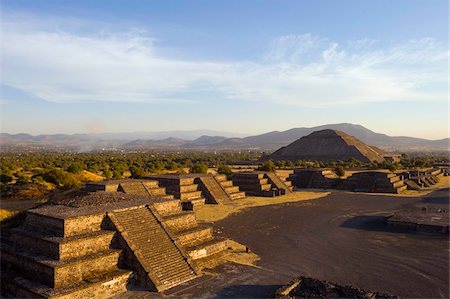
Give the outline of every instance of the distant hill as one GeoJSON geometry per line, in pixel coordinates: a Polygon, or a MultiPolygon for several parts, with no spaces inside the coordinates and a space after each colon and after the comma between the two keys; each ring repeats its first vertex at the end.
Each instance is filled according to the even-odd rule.
{"type": "Polygon", "coordinates": [[[302,137],[290,144],[279,149],[273,153],[262,158],[262,160],[269,160],[267,159],[293,161],[301,160],[326,162],[333,161],[347,161],[353,158],[365,163],[375,161],[379,162],[384,161],[383,155],[387,154],[379,149],[366,144],[358,139],[343,132],[329,129],[317,131],[302,137]]]}
{"type": "Polygon", "coordinates": [[[432,140],[402,136],[393,137],[388,135],[374,132],[360,125],[345,123],[331,124],[308,128],[304,127],[291,129],[284,131],[274,131],[254,136],[242,137],[229,133],[206,130],[184,131],[150,132],[115,133],[93,134],[76,134],[72,135],[64,134],[45,135],[13,134],[1,133],[0,138],[2,150],[19,148],[38,149],[60,149],[78,151],[86,151],[104,149],[110,149],[143,150],[147,149],[206,150],[249,150],[272,151],[289,144],[296,140],[313,132],[328,129],[340,131],[355,137],[363,142],[391,152],[426,151],[448,151],[450,139],[432,140]]]}

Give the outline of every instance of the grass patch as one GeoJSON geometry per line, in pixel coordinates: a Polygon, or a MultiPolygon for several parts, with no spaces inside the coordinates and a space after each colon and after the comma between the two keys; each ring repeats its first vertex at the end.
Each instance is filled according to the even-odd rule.
{"type": "Polygon", "coordinates": [[[240,213],[243,209],[261,206],[275,205],[310,200],[320,198],[329,195],[331,192],[322,192],[294,192],[287,195],[276,197],[248,197],[236,200],[228,204],[206,205],[198,207],[195,211],[197,220],[208,222],[215,222],[224,219],[233,214],[240,213]]]}

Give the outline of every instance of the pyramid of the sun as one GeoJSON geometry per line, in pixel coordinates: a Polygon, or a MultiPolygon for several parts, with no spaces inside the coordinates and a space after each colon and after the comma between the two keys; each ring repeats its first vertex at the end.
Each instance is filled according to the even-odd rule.
{"type": "Polygon", "coordinates": [[[262,158],[264,160],[272,159],[273,160],[286,160],[295,161],[300,160],[329,162],[327,161],[346,161],[353,158],[363,162],[384,161],[383,157],[386,153],[380,149],[373,146],[367,145],[358,139],[343,132],[329,129],[314,132],[307,136],[301,138],[286,146],[279,149],[273,153],[262,158]]]}

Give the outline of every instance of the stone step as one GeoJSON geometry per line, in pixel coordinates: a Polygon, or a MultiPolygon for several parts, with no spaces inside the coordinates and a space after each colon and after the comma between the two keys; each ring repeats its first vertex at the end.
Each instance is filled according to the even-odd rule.
{"type": "Polygon", "coordinates": [[[182,209],[181,204],[179,200],[169,200],[167,201],[155,203],[152,205],[158,213],[162,216],[174,215],[175,214],[181,213],[182,209]]]}
{"type": "Polygon", "coordinates": [[[197,222],[194,213],[189,211],[184,211],[181,213],[172,215],[164,217],[163,217],[162,221],[166,227],[172,231],[176,232],[192,228],[197,226],[197,222]]]}
{"type": "Polygon", "coordinates": [[[133,275],[132,271],[121,269],[116,269],[116,270],[109,272],[97,277],[88,278],[76,285],[64,288],[60,288],[54,289],[38,282],[32,281],[24,277],[13,275],[10,276],[6,275],[2,276],[2,289],[6,294],[7,297],[20,298],[53,298],[62,299],[85,298],[108,298],[112,296],[118,295],[127,291],[127,287],[133,275]]]}
{"type": "Polygon", "coordinates": [[[200,198],[195,198],[191,199],[181,200],[182,206],[183,206],[183,210],[194,210],[195,207],[201,206],[206,204],[206,199],[203,197],[198,197],[200,198]]]}
{"type": "Polygon", "coordinates": [[[192,261],[196,269],[202,270],[206,268],[211,269],[216,267],[226,262],[226,258],[225,260],[224,257],[230,254],[229,250],[223,250],[201,258],[196,259],[192,261]]]}
{"type": "Polygon", "coordinates": [[[188,192],[184,192],[178,193],[176,192],[172,194],[176,197],[175,198],[182,200],[196,199],[203,196],[201,191],[190,191],[188,192]]]}
{"type": "Polygon", "coordinates": [[[234,200],[244,198],[246,196],[245,192],[237,192],[229,194],[230,199],[234,200]]]}
{"type": "Polygon", "coordinates": [[[166,188],[167,192],[173,194],[177,194],[187,192],[191,192],[198,191],[198,185],[196,184],[191,184],[187,185],[177,185],[167,186],[166,188]]]}
{"type": "Polygon", "coordinates": [[[400,176],[393,176],[395,177],[388,178],[388,179],[390,183],[394,183],[399,181],[401,180],[400,176]]]}
{"type": "Polygon", "coordinates": [[[231,181],[221,181],[219,182],[222,187],[224,188],[229,187],[233,187],[233,182],[231,181]]]}
{"type": "Polygon", "coordinates": [[[167,195],[166,193],[166,189],[163,187],[160,187],[152,189],[147,189],[148,193],[153,197],[158,197],[167,195]]]}
{"type": "Polygon", "coordinates": [[[177,232],[176,240],[178,241],[181,246],[186,247],[192,247],[212,238],[212,226],[200,225],[199,226],[189,229],[177,232]]]}
{"type": "Polygon", "coordinates": [[[145,180],[147,181],[143,181],[142,183],[145,187],[150,189],[159,188],[159,184],[158,181],[154,180],[145,180]]]}
{"type": "Polygon", "coordinates": [[[89,277],[96,276],[100,276],[104,273],[110,272],[116,269],[118,263],[121,250],[115,250],[111,249],[101,252],[64,261],[60,261],[36,255],[23,251],[12,250],[8,247],[2,246],[2,259],[4,260],[14,268],[21,269],[24,276],[44,284],[52,288],[58,288],[67,287],[79,283],[89,277]]]}
{"type": "Polygon", "coordinates": [[[11,240],[14,246],[20,250],[20,248],[25,249],[30,252],[58,260],[66,260],[91,254],[98,252],[105,251],[110,248],[111,243],[115,233],[114,231],[99,231],[77,236],[65,238],[59,237],[54,237],[18,228],[13,230],[13,234],[11,236],[11,240]]]}
{"type": "Polygon", "coordinates": [[[395,188],[401,187],[406,184],[403,182],[405,181],[398,181],[394,183],[391,185],[395,188]]]}
{"type": "Polygon", "coordinates": [[[224,189],[227,194],[238,192],[239,192],[239,187],[237,186],[233,186],[229,187],[225,187],[224,189]]]}
{"type": "Polygon", "coordinates": [[[213,254],[227,249],[227,240],[225,239],[213,239],[211,240],[207,240],[209,241],[187,248],[186,250],[191,259],[197,259],[205,257],[213,254]]]}
{"type": "Polygon", "coordinates": [[[217,174],[219,175],[215,175],[214,178],[219,182],[223,182],[227,181],[227,179],[226,175],[222,174],[217,174]]]}

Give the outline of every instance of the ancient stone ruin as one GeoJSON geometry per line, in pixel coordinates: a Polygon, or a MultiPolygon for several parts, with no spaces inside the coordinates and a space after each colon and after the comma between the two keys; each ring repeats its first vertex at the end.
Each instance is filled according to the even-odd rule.
{"type": "Polygon", "coordinates": [[[245,197],[245,193],[239,190],[239,186],[234,186],[232,181],[228,180],[225,175],[197,174],[166,174],[162,175],[155,175],[139,180],[132,179],[114,180],[86,184],[86,190],[90,192],[100,191],[119,192],[130,194],[153,197],[158,197],[170,199],[173,198],[180,200],[185,209],[192,209],[197,206],[203,205],[206,203],[223,204],[245,197]]]}
{"type": "Polygon", "coordinates": [[[330,169],[295,169],[293,173],[287,179],[292,182],[295,187],[302,188],[312,188],[331,189],[335,188],[339,185],[340,181],[339,177],[330,169]]]}
{"type": "Polygon", "coordinates": [[[287,285],[282,287],[276,291],[274,297],[279,298],[293,299],[296,298],[359,298],[364,299],[399,298],[399,297],[381,293],[364,290],[350,286],[345,286],[323,280],[320,280],[308,277],[301,276],[298,278],[293,280],[287,285]]]}
{"type": "Polygon", "coordinates": [[[394,173],[389,173],[377,171],[367,171],[353,174],[345,180],[342,181],[340,188],[356,192],[383,193],[400,193],[408,189],[402,177],[394,173]]]}
{"type": "Polygon", "coordinates": [[[358,139],[343,132],[334,130],[323,130],[314,132],[307,136],[301,138],[286,146],[279,149],[273,153],[262,158],[262,160],[277,160],[294,161],[301,160],[326,162],[333,161],[347,161],[353,159],[363,162],[384,161],[385,152],[377,147],[367,145],[358,139]]]}
{"type": "Polygon", "coordinates": [[[224,262],[223,257],[229,253],[228,240],[214,238],[211,225],[198,225],[193,211],[183,211],[179,200],[132,195],[124,193],[101,191],[71,198],[26,211],[25,218],[19,225],[2,230],[1,258],[2,268],[2,292],[7,296],[25,298],[89,298],[106,297],[124,292],[129,287],[135,285],[154,291],[162,291],[198,277],[204,268],[210,268],[224,262]]]}
{"type": "Polygon", "coordinates": [[[448,205],[444,205],[439,207],[435,207],[431,205],[419,205],[414,207],[401,211],[387,217],[386,220],[387,225],[391,227],[421,232],[444,234],[449,234],[449,214],[448,205]]]}
{"type": "Polygon", "coordinates": [[[283,195],[291,193],[293,189],[292,184],[283,177],[278,176],[276,173],[270,172],[263,172],[256,171],[252,172],[245,172],[235,173],[232,179],[234,184],[236,185],[248,195],[257,196],[271,197],[283,195]]]}
{"type": "Polygon", "coordinates": [[[448,172],[446,172],[446,168],[441,168],[437,167],[426,171],[414,170],[407,171],[402,173],[405,179],[405,182],[409,189],[414,190],[420,190],[423,188],[431,187],[439,182],[439,176],[444,175],[448,175],[448,172]]]}

